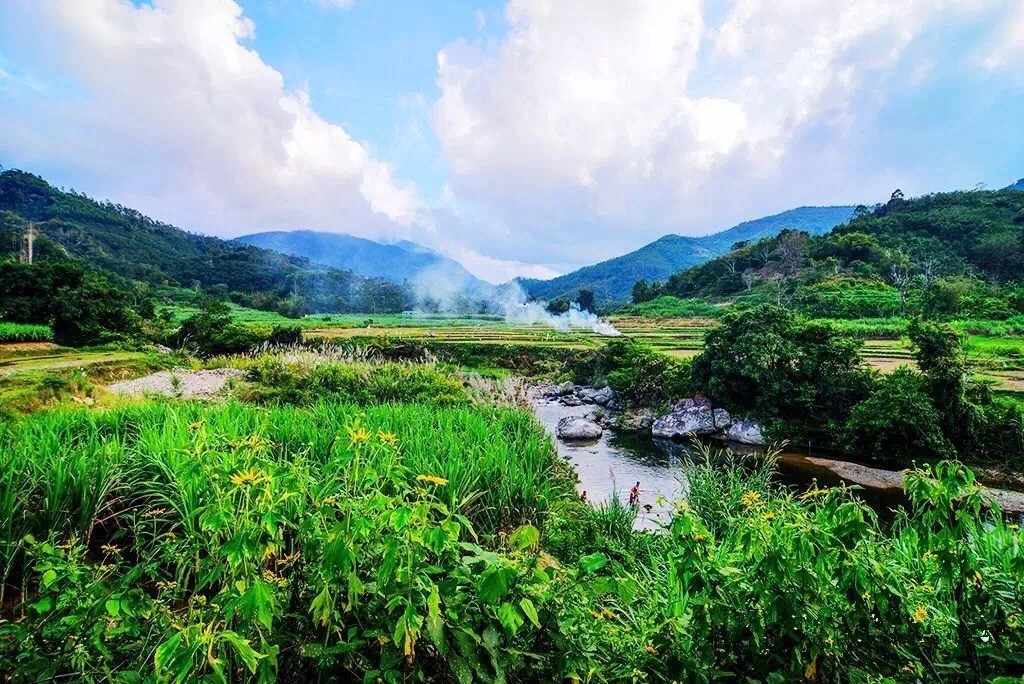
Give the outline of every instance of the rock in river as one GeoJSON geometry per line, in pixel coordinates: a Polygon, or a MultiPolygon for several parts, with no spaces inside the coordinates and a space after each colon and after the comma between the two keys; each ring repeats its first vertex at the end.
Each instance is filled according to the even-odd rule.
{"type": "Polygon", "coordinates": [[[609,387],[605,387],[593,393],[593,399],[595,403],[601,406],[605,406],[617,399],[617,395],[615,391],[609,387]]]}
{"type": "Polygon", "coordinates": [[[725,433],[725,438],[730,441],[748,445],[759,446],[764,446],[765,444],[760,425],[757,422],[749,420],[737,419],[728,428],[725,433]]]}
{"type": "Polygon", "coordinates": [[[603,430],[597,423],[582,417],[574,416],[567,416],[559,420],[556,429],[556,434],[560,439],[568,441],[583,440],[594,440],[601,437],[603,430]]]}
{"type": "Polygon", "coordinates": [[[729,424],[729,416],[723,409],[713,409],[709,403],[701,402],[680,402],[673,413],[656,418],[651,429],[652,437],[669,439],[680,438],[689,435],[710,435],[720,431],[729,424]]]}

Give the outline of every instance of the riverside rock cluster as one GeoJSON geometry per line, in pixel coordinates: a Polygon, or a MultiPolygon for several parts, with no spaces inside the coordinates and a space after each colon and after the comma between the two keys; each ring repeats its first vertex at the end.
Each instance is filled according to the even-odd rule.
{"type": "Polygon", "coordinates": [[[656,417],[646,411],[624,411],[618,394],[610,387],[594,388],[567,382],[538,388],[540,396],[550,401],[555,401],[569,407],[593,405],[595,410],[587,416],[568,416],[560,420],[555,433],[562,440],[597,440],[606,428],[630,432],[650,433],[654,438],[681,440],[693,435],[719,438],[747,445],[763,446],[765,442],[760,425],[755,421],[733,417],[724,409],[714,407],[709,400],[703,397],[688,398],[676,403],[668,413],[656,417]]]}

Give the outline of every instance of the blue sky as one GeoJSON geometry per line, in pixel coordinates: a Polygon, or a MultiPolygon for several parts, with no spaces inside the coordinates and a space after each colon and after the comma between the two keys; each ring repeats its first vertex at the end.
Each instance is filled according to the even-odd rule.
{"type": "Polygon", "coordinates": [[[482,2],[371,0],[13,0],[0,6],[0,164],[36,171],[55,183],[130,205],[185,228],[226,236],[261,230],[300,228],[341,231],[381,239],[411,239],[444,251],[493,282],[517,275],[547,276],[634,249],[666,233],[703,234],[799,205],[874,202],[900,187],[908,194],[976,186],[1001,187],[1024,175],[1024,0],[715,0],[671,3],[660,0],[518,0],[482,2]]]}

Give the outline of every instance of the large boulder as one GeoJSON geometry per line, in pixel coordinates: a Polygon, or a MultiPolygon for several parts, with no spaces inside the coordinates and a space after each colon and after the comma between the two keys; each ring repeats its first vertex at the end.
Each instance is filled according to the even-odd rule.
{"type": "Polygon", "coordinates": [[[709,435],[717,432],[721,429],[716,426],[716,417],[714,409],[709,405],[693,405],[655,419],[651,429],[652,436],[656,438],[673,439],[684,437],[688,435],[709,435]]]}
{"type": "Polygon", "coordinates": [[[554,394],[558,396],[564,396],[571,395],[574,391],[575,387],[573,383],[568,381],[560,384],[556,385],[553,389],[554,394]]]}
{"type": "Polygon", "coordinates": [[[568,416],[560,419],[556,427],[556,435],[564,441],[572,441],[595,440],[601,437],[603,430],[600,425],[589,419],[577,416],[568,416]]]}
{"type": "Polygon", "coordinates": [[[617,393],[611,388],[606,386],[594,392],[592,396],[595,403],[601,406],[605,406],[616,401],[617,399],[617,393]]]}
{"type": "Polygon", "coordinates": [[[755,421],[740,419],[736,419],[728,428],[724,434],[725,438],[730,441],[748,445],[759,446],[764,446],[765,442],[760,425],[755,421]]]}

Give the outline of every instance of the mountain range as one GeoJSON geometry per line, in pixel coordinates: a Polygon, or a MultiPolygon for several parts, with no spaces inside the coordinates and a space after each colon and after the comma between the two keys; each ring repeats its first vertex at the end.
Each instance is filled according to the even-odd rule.
{"type": "Polygon", "coordinates": [[[383,243],[343,233],[303,230],[252,233],[236,238],[237,242],[306,259],[322,265],[352,272],[363,277],[382,278],[398,283],[407,283],[421,299],[433,299],[440,305],[449,304],[453,298],[489,299],[497,287],[476,278],[458,262],[429,248],[407,240],[391,243],[383,243]]]}
{"type": "Polygon", "coordinates": [[[814,234],[822,234],[847,221],[853,216],[855,206],[826,206],[822,207],[801,207],[765,217],[741,223],[729,229],[700,237],[692,237],[670,234],[627,254],[595,264],[549,280],[519,279],[519,283],[531,297],[550,301],[559,298],[574,299],[581,288],[593,291],[598,304],[604,306],[628,301],[634,284],[639,280],[655,281],[664,279],[682,269],[700,264],[728,252],[736,243],[755,240],[775,235],[785,228],[795,229],[814,234]]]}

